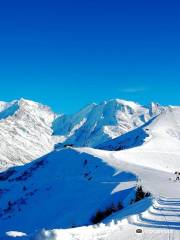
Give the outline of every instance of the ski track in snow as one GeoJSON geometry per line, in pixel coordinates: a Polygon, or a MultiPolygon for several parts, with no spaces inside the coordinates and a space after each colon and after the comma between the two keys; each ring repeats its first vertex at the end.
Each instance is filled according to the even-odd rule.
{"type": "Polygon", "coordinates": [[[54,239],[83,240],[119,240],[117,239],[126,240],[140,240],[138,239],[147,240],[152,240],[156,239],[161,240],[180,240],[180,198],[178,198],[180,195],[180,182],[169,181],[169,174],[163,172],[165,181],[163,185],[166,185],[166,189],[164,188],[163,194],[168,195],[168,197],[159,196],[152,199],[148,199],[142,200],[134,205],[115,214],[106,219],[103,224],[93,226],[77,228],[75,229],[59,230],[43,231],[37,235],[34,239],[40,240],[41,239],[50,240],[54,239]],[[141,229],[143,233],[136,233],[136,229],[141,229]],[[169,191],[170,188],[173,188],[173,191],[169,191]]]}

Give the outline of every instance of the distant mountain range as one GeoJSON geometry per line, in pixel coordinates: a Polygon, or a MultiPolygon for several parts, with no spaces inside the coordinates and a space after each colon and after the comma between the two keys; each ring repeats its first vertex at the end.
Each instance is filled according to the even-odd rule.
{"type": "Polygon", "coordinates": [[[134,102],[116,99],[103,102],[99,104],[90,104],[78,112],[72,115],[56,114],[50,108],[39,103],[24,99],[8,102],[0,102],[0,167],[3,167],[22,164],[35,159],[53,150],[54,146],[61,147],[69,145],[77,146],[88,146],[95,147],[107,141],[115,138],[129,131],[142,125],[158,114],[162,112],[164,108],[154,103],[149,104],[149,106],[142,106],[134,102]]]}

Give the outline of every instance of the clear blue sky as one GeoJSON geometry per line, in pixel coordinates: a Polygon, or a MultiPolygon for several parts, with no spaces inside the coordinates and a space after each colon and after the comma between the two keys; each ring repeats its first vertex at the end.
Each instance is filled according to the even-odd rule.
{"type": "Polygon", "coordinates": [[[50,105],[55,111],[68,113],[76,111],[86,104],[112,98],[121,98],[133,100],[145,104],[153,100],[165,104],[173,104],[180,105],[180,2],[172,0],[145,0],[141,1],[137,0],[81,0],[51,0],[47,1],[33,0],[8,0],[0,2],[0,95],[1,100],[10,100],[22,97],[32,99],[50,105]]]}

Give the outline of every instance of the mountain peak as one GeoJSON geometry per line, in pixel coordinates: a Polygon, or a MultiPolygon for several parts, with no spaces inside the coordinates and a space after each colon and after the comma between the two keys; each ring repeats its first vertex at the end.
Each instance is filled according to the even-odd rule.
{"type": "Polygon", "coordinates": [[[72,144],[76,146],[96,146],[101,143],[106,141],[117,137],[145,123],[152,117],[159,113],[159,107],[155,108],[155,104],[153,107],[145,107],[135,102],[121,99],[110,99],[110,100],[102,102],[99,104],[93,104],[89,105],[82,109],[74,115],[62,115],[58,118],[57,118],[53,124],[53,131],[54,135],[62,136],[62,143],[67,144],[72,144]]]}
{"type": "Polygon", "coordinates": [[[112,99],[112,101],[116,101],[118,104],[125,105],[133,107],[138,106],[140,106],[140,104],[136,103],[136,102],[123,99],[112,99]]]}
{"type": "Polygon", "coordinates": [[[26,107],[28,106],[30,108],[44,108],[49,109],[51,108],[47,106],[38,102],[23,98],[18,99],[20,100],[16,100],[16,103],[20,106],[18,107],[23,107],[27,106],[26,107]]]}
{"type": "Polygon", "coordinates": [[[12,101],[8,103],[2,103],[2,107],[0,113],[0,139],[1,145],[0,156],[2,163],[4,166],[8,165],[21,164],[32,160],[45,154],[53,149],[54,145],[54,140],[52,137],[52,132],[51,125],[54,120],[56,115],[52,112],[50,108],[41,104],[27,99],[21,98],[22,99],[12,101]]]}

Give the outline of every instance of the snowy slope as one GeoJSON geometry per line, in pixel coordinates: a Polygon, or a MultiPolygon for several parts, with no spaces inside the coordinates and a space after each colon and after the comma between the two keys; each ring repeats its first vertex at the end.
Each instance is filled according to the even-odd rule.
{"type": "Polygon", "coordinates": [[[91,155],[71,149],[63,149],[65,150],[55,151],[37,160],[23,166],[16,167],[0,174],[0,198],[1,202],[0,207],[0,238],[5,232],[15,230],[20,232],[33,233],[40,228],[60,228],[85,225],[91,223],[91,218],[95,215],[98,210],[102,210],[110,206],[114,203],[115,206],[120,203],[124,206],[128,205],[135,195],[136,178],[133,174],[116,169],[107,163],[98,158],[96,158],[91,155]]]}
{"type": "Polygon", "coordinates": [[[52,150],[54,145],[54,139],[51,137],[52,133],[51,125],[55,117],[55,115],[49,108],[38,103],[23,99],[22,99],[8,103],[1,102],[0,105],[0,168],[5,167],[11,165],[18,165],[32,160],[52,150]]]}
{"type": "Polygon", "coordinates": [[[169,107],[158,116],[143,126],[136,129],[120,137],[108,142],[101,145],[100,148],[108,150],[119,150],[126,149],[123,151],[118,151],[111,154],[116,155],[120,158],[127,159],[129,161],[138,164],[163,170],[168,171],[177,171],[180,167],[180,107],[169,107]]]}
{"type": "MultiPolygon", "coordinates": [[[[111,149],[119,147],[119,144],[126,143],[125,139],[128,135],[128,139],[132,138],[131,146],[127,146],[127,149],[115,151],[100,150],[89,148],[79,148],[78,152],[85,152],[103,160],[118,170],[125,171],[129,171],[135,174],[139,179],[139,184],[152,193],[152,198],[147,199],[127,207],[104,220],[104,223],[97,226],[91,226],[65,230],[59,229],[49,230],[43,230],[39,233],[34,235],[34,240],[56,240],[65,239],[70,240],[74,239],[81,240],[91,240],[95,239],[108,240],[118,240],[119,238],[123,240],[153,239],[164,240],[168,239],[179,240],[180,238],[180,187],[179,189],[180,182],[176,180],[175,171],[179,171],[180,167],[180,140],[179,136],[180,130],[180,107],[170,107],[165,111],[144,126],[139,128],[112,141],[111,142],[111,149]],[[141,140],[136,144],[137,134],[141,140]],[[143,233],[137,233],[138,228],[143,233]]],[[[109,142],[105,147],[109,147],[109,142]]]]}
{"type": "Polygon", "coordinates": [[[72,144],[76,146],[95,146],[106,141],[117,137],[143,124],[153,117],[160,113],[164,109],[157,104],[153,103],[146,107],[140,105],[134,102],[117,99],[104,102],[100,104],[92,104],[83,109],[79,112],[73,115],[62,115],[58,117],[55,121],[53,125],[54,135],[58,135],[62,137],[63,144],[72,144]]]}

